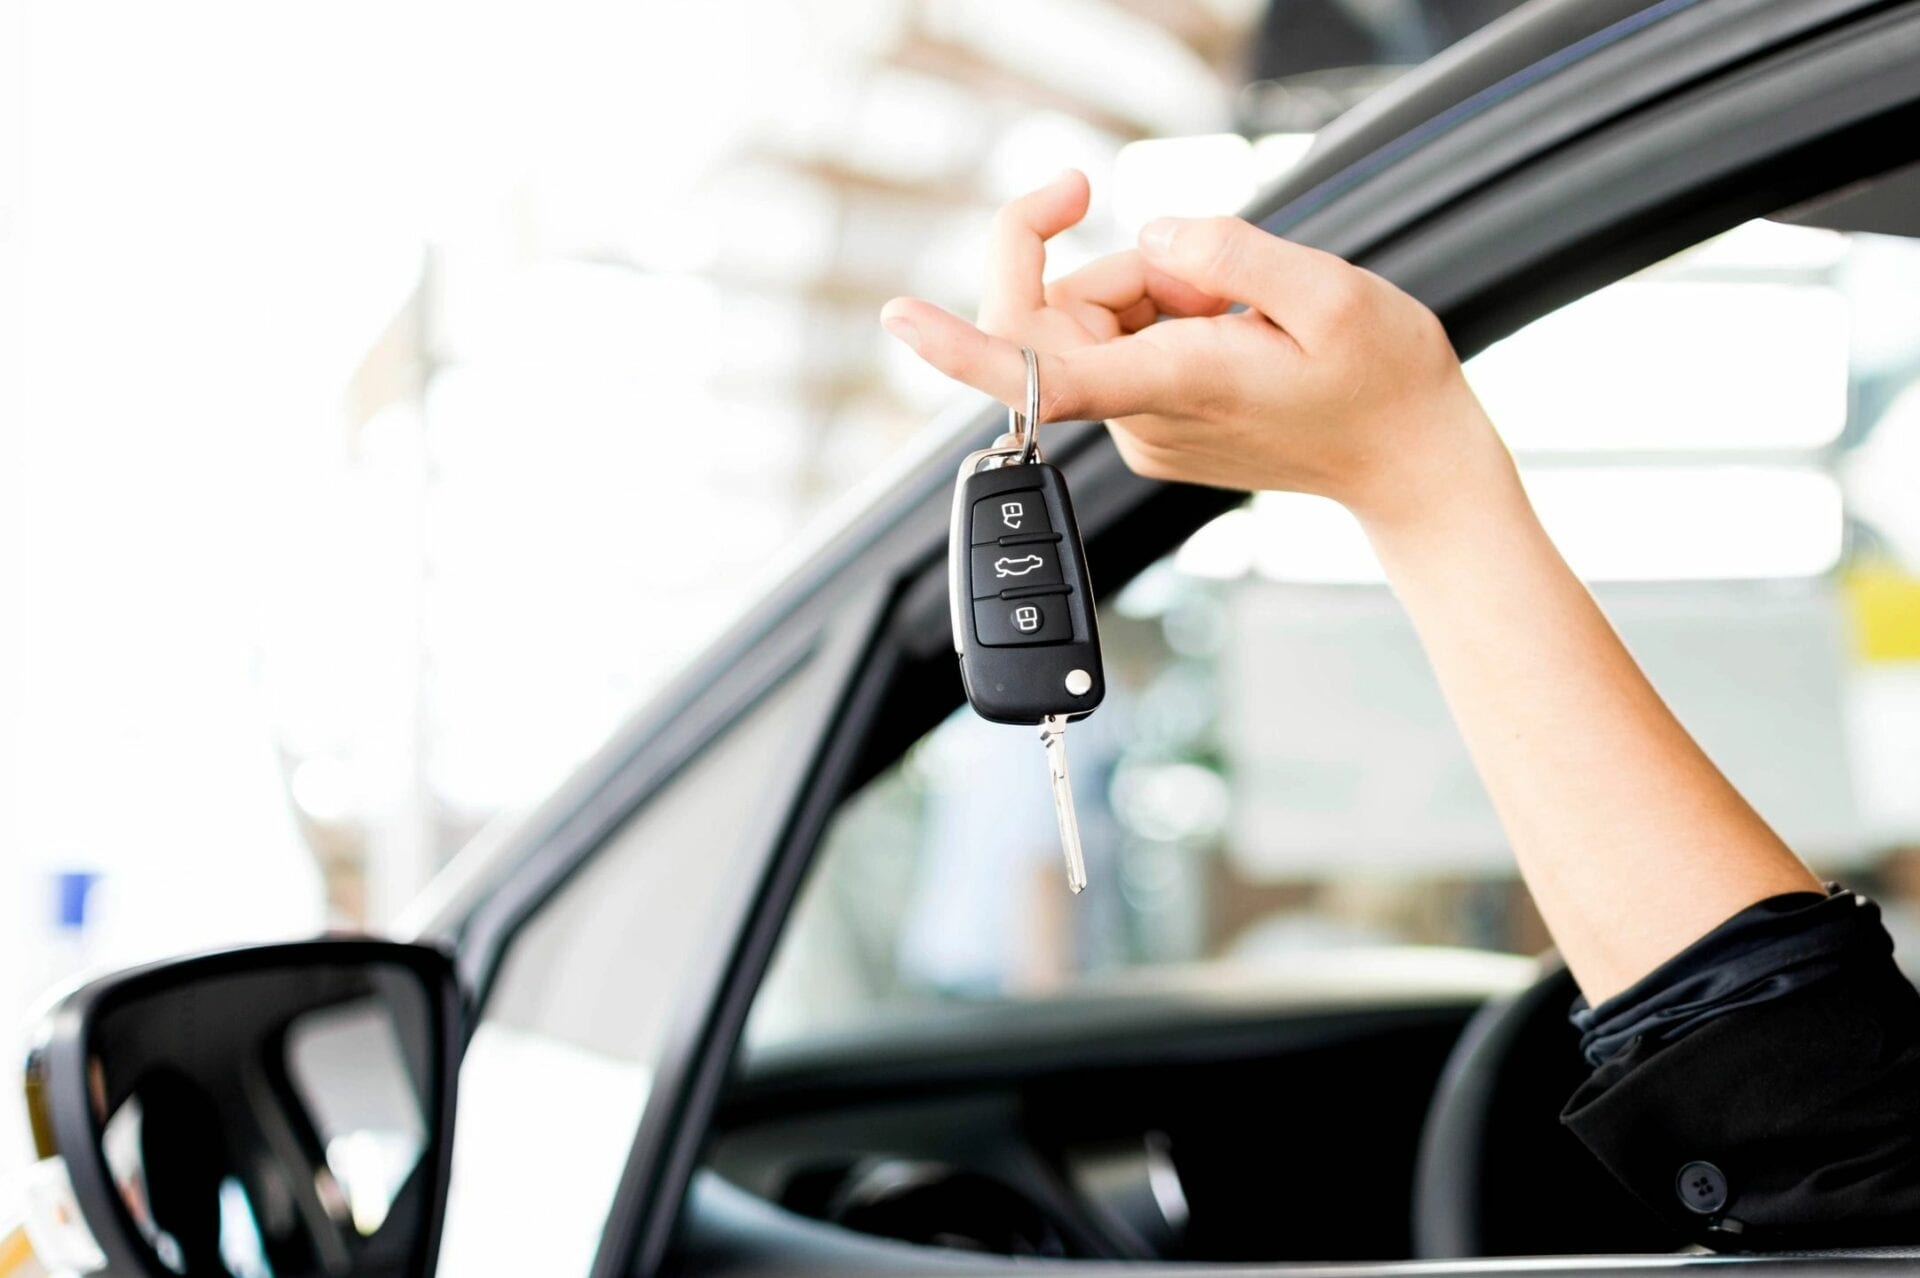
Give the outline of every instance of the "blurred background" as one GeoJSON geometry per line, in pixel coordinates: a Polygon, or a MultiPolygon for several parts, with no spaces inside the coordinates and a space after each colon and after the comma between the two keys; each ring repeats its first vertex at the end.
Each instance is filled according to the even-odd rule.
{"type": "MultiPolygon", "coordinates": [[[[1317,130],[1368,93],[1511,7],[1497,0],[748,0],[727,4],[9,6],[0,17],[0,1011],[15,1025],[42,991],[85,970],[238,939],[389,926],[457,851],[533,805],[780,569],[787,548],[962,396],[882,336],[875,312],[902,291],[969,310],[992,206],[1072,164],[1092,177],[1094,216],[1059,242],[1055,272],[1122,244],[1152,215],[1231,211],[1303,155],[1317,130]]],[[[961,779],[999,778],[1047,836],[1039,763],[962,713],[845,809],[754,1022],[762,1042],[844,1024],[899,1001],[1009,996],[1188,964],[1402,942],[1528,953],[1545,942],[1417,652],[1354,526],[1322,502],[1263,495],[1106,603],[1112,703],[1076,737],[1075,769],[1096,877],[1119,884],[1071,925],[1058,916],[1057,846],[1014,840],[982,864],[961,779]]],[[[1920,320],[1920,245],[1757,222],[1544,320],[1476,360],[1473,378],[1522,457],[1548,521],[1690,726],[1807,854],[1920,911],[1920,320]]],[[[14,1107],[0,1105],[0,1171],[25,1151],[14,1107]]]]}

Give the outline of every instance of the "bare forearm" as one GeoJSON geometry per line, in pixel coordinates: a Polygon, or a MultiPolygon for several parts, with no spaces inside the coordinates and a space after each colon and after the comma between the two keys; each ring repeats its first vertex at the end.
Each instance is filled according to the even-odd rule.
{"type": "Polygon", "coordinates": [[[1414,519],[1367,529],[1397,594],[1412,618],[1543,917],[1587,996],[1595,1002],[1618,992],[1737,911],[1776,892],[1817,889],[1820,885],[1725,779],[1668,710],[1543,531],[1504,453],[1491,451],[1481,463],[1452,478],[1459,488],[1414,519]]]}

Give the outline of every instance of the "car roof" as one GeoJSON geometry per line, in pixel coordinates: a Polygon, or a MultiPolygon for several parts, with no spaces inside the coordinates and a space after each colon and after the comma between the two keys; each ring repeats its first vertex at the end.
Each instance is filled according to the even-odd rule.
{"type": "Polygon", "coordinates": [[[1247,215],[1272,229],[1294,222],[1465,119],[1607,45],[1701,2],[1690,0],[1531,0],[1444,50],[1354,106],[1323,129],[1306,157],[1257,199],[1247,215]]]}

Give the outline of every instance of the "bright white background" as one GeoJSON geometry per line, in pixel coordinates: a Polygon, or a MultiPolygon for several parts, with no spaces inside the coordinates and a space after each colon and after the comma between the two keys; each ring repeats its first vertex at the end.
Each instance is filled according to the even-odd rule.
{"type": "MultiPolygon", "coordinates": [[[[1137,154],[1124,224],[1113,217],[1116,157],[1137,138],[1219,133],[1231,120],[1233,50],[1260,8],[1253,0],[1216,0],[1165,9],[1081,0],[1012,8],[931,0],[756,0],[734,4],[343,4],[300,10],[235,3],[14,5],[0,9],[0,1025],[18,1025],[38,990],[84,970],[246,938],[385,925],[468,837],[536,801],[736,608],[806,522],[957,396],[880,335],[873,314],[896,291],[969,305],[985,216],[996,202],[1075,163],[1093,175],[1100,212],[1060,252],[1070,266],[1158,211],[1231,208],[1253,188],[1253,148],[1222,136],[1204,165],[1137,154]],[[83,928],[60,926],[54,876],[96,875],[83,928]],[[1070,41],[1085,61],[1049,56],[1070,41]]],[[[0,1171],[24,1148],[16,1106],[0,1103],[0,1171]]]]}

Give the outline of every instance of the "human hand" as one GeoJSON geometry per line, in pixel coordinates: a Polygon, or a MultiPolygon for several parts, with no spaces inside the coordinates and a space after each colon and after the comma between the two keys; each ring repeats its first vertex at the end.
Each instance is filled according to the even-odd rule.
{"type": "Polygon", "coordinates": [[[1333,497],[1371,524],[1412,521],[1442,497],[1475,491],[1483,480],[1511,475],[1511,463],[1469,388],[1442,326],[1426,307],[1384,280],[1327,253],[1283,240],[1235,218],[1161,219],[1142,230],[1138,249],[1102,259],[1044,287],[1045,241],[1083,218],[1088,199],[1085,177],[1072,172],[1006,205],[996,217],[985,294],[977,326],[918,299],[894,299],[881,313],[885,327],[940,371],[1012,405],[1024,401],[1023,344],[1039,353],[1042,421],[1107,418],[1125,462],[1144,476],[1244,489],[1286,489],[1333,497]]]}

